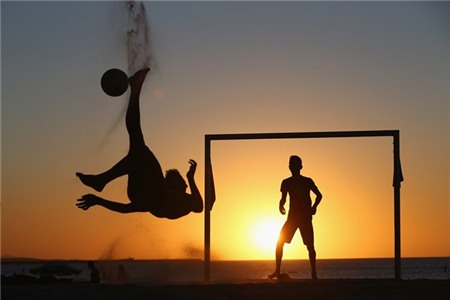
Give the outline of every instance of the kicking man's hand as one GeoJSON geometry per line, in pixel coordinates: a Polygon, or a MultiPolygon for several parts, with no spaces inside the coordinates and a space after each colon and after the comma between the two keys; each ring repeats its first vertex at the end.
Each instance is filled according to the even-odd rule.
{"type": "Polygon", "coordinates": [[[85,194],[87,195],[83,195],[80,199],[76,200],[78,201],[76,205],[79,208],[85,210],[89,209],[90,207],[98,204],[98,201],[99,197],[92,194],[85,194]]]}
{"type": "Polygon", "coordinates": [[[190,166],[189,170],[186,175],[188,179],[193,179],[194,177],[194,175],[196,171],[197,165],[196,161],[195,161],[191,159],[189,161],[190,166]]]}

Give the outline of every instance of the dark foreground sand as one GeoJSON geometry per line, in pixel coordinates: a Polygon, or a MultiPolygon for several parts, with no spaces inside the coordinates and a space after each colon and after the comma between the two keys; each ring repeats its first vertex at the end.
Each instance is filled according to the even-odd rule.
{"type": "Polygon", "coordinates": [[[16,299],[63,299],[67,300],[76,299],[88,300],[121,299],[189,299],[197,300],[204,299],[246,299],[253,300],[276,299],[379,299],[383,300],[396,299],[414,300],[419,299],[450,299],[450,280],[401,280],[355,279],[329,280],[325,279],[316,281],[308,280],[297,280],[284,282],[276,281],[257,281],[237,283],[208,283],[169,285],[147,285],[143,284],[125,285],[90,284],[84,283],[26,284],[1,283],[1,300],[16,299]]]}

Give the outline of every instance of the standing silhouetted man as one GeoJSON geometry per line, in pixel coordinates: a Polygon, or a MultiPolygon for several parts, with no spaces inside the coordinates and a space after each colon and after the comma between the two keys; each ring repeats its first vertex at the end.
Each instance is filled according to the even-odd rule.
{"type": "Polygon", "coordinates": [[[297,156],[291,156],[289,162],[289,166],[292,176],[282,181],[281,188],[282,197],[279,203],[279,209],[282,215],[286,214],[285,206],[287,194],[289,194],[289,211],[287,219],[281,230],[276,248],[276,267],[275,272],[268,276],[271,278],[285,278],[290,276],[284,273],[280,273],[281,264],[283,253],[283,248],[285,243],[290,243],[297,229],[299,229],[304,243],[308,249],[311,268],[311,273],[312,279],[317,279],[316,268],[316,254],[314,246],[314,235],[312,223],[312,216],[316,213],[317,207],[321,201],[322,195],[312,179],[301,175],[300,172],[303,166],[301,158],[297,156]],[[310,194],[311,190],[316,196],[315,201],[313,206],[310,194]]]}

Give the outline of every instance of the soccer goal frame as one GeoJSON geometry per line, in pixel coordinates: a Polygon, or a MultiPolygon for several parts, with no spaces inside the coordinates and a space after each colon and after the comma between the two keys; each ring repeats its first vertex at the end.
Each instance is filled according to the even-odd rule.
{"type": "Polygon", "coordinates": [[[204,221],[204,281],[210,281],[211,251],[211,211],[215,200],[215,196],[211,157],[211,145],[212,141],[278,139],[335,138],[383,137],[393,137],[393,166],[394,212],[394,246],[395,268],[395,279],[401,279],[401,249],[400,226],[400,187],[403,180],[400,159],[400,134],[399,130],[376,130],[372,131],[342,131],[320,132],[298,132],[276,133],[253,133],[231,134],[205,134],[205,186],[204,192],[205,198],[204,221]]]}

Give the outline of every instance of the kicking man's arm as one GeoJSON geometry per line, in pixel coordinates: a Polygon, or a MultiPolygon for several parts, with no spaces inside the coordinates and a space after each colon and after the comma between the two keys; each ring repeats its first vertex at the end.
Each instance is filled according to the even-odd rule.
{"type": "Polygon", "coordinates": [[[102,206],[110,210],[121,213],[143,212],[147,212],[149,210],[141,209],[131,203],[127,204],[110,201],[97,196],[92,194],[87,194],[81,197],[83,198],[78,199],[77,207],[81,209],[86,210],[93,206],[97,205],[102,206]]]}
{"type": "Polygon", "coordinates": [[[190,166],[189,170],[186,175],[191,193],[192,198],[191,199],[193,200],[192,211],[195,212],[199,213],[203,211],[203,200],[195,182],[194,177],[197,165],[195,161],[191,159],[189,162],[190,166]]]}

